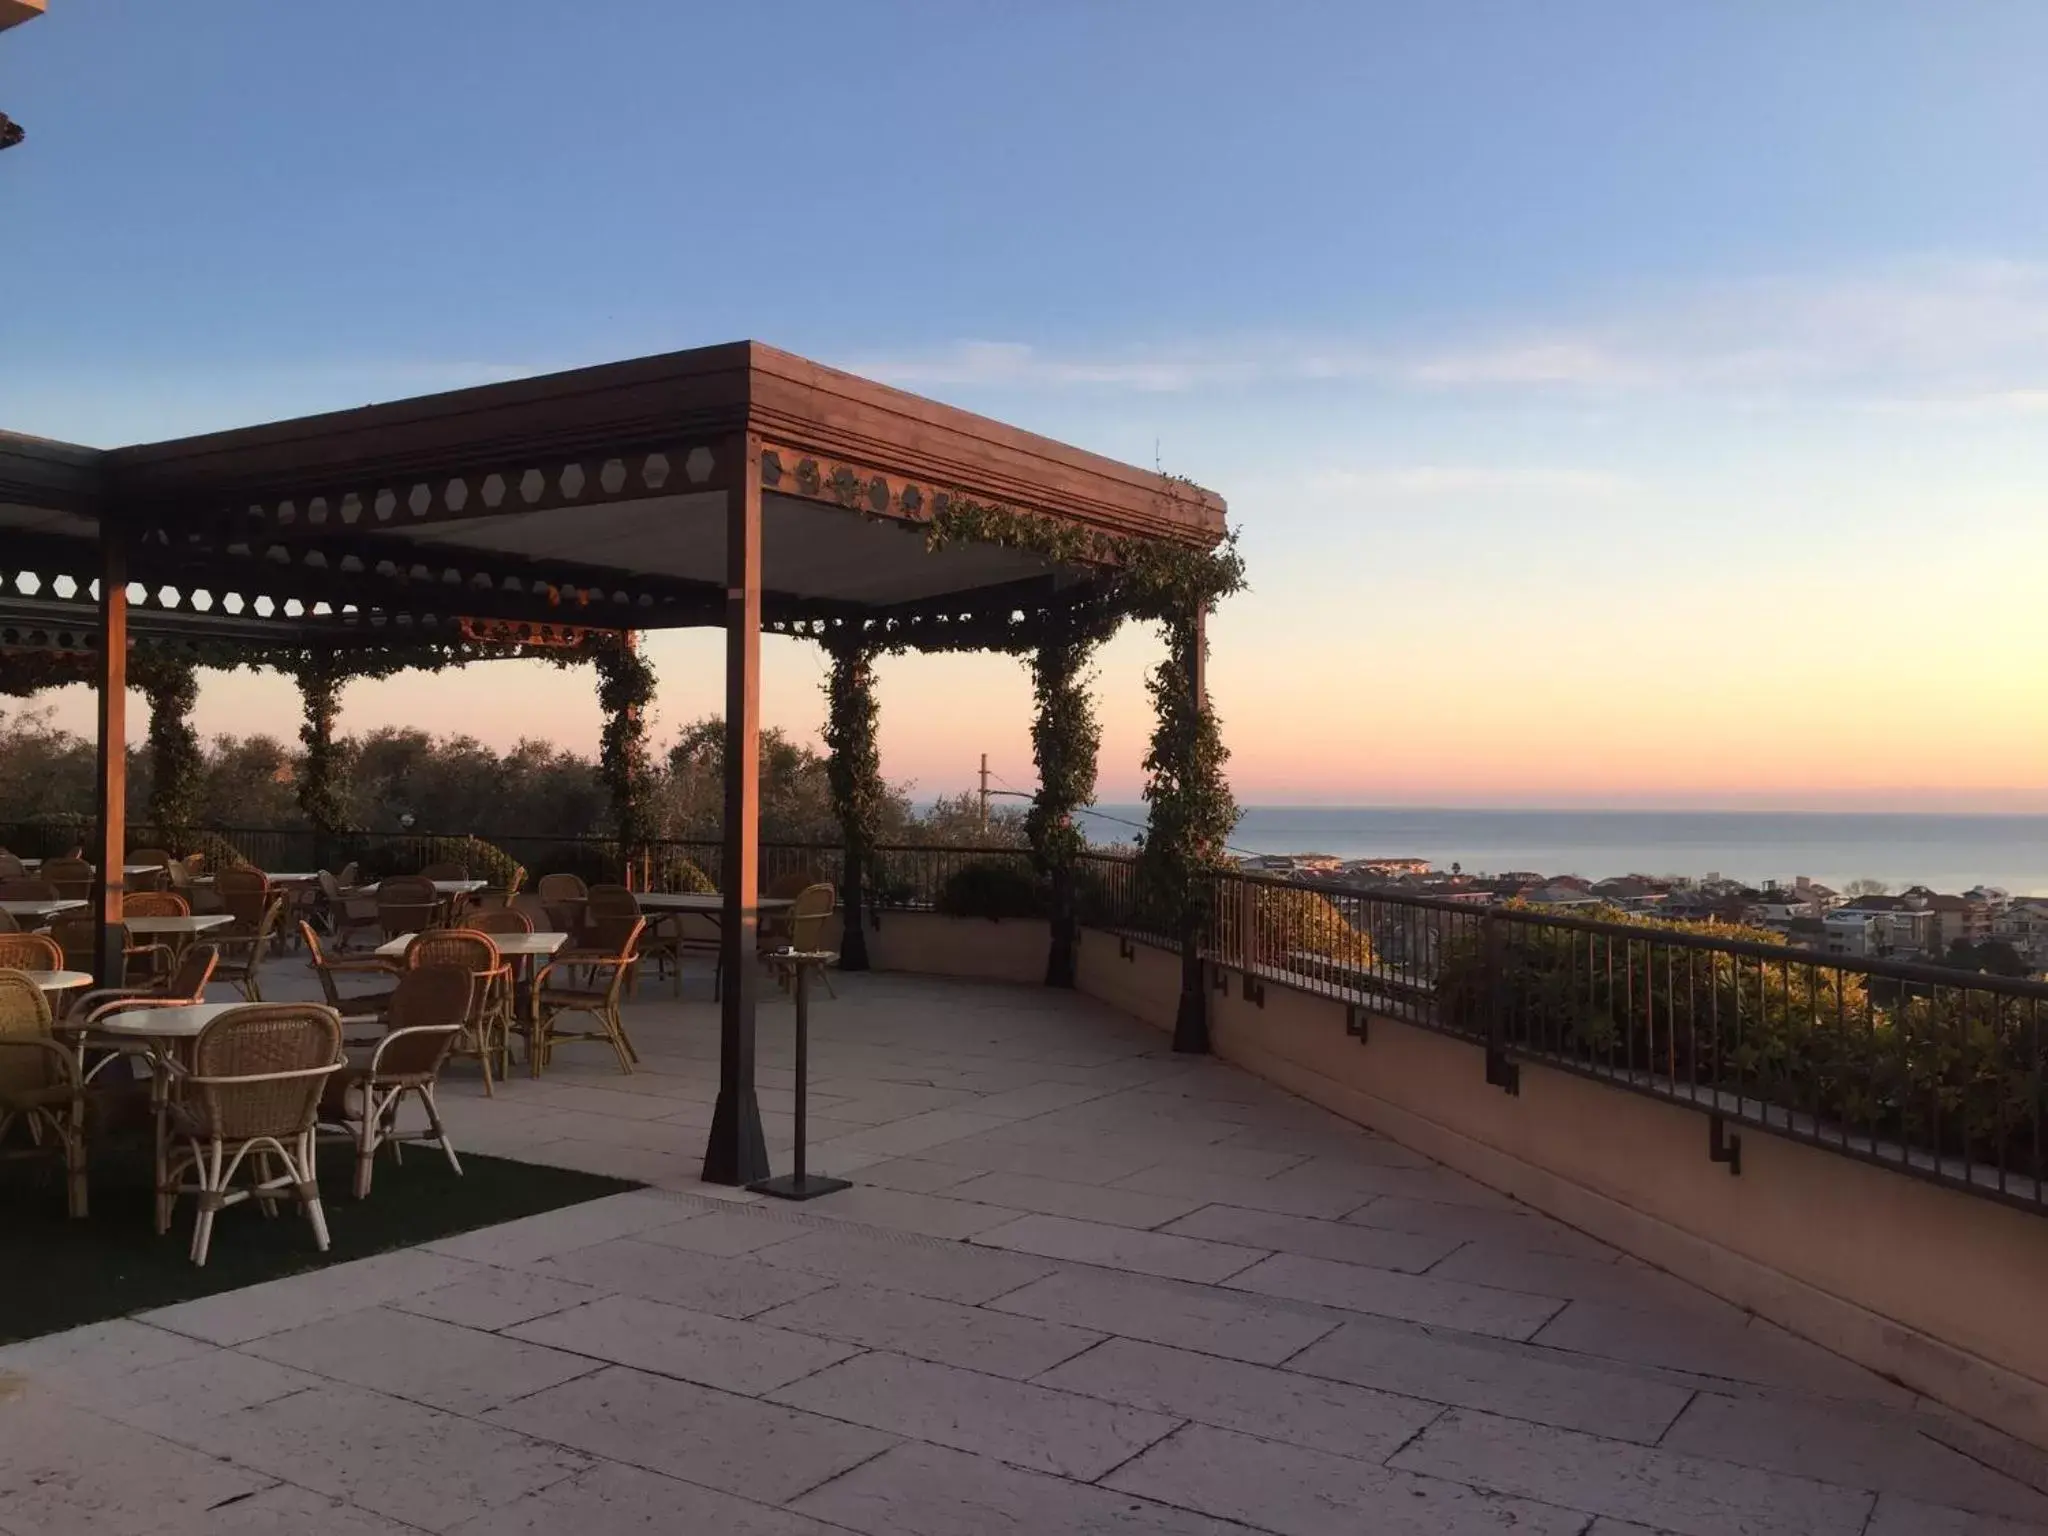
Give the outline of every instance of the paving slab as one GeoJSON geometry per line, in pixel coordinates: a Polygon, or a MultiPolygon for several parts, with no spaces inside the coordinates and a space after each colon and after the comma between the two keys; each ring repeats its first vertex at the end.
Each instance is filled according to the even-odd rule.
{"type": "Polygon", "coordinates": [[[142,1313],[137,1320],[217,1344],[230,1345],[437,1289],[476,1275],[476,1267],[458,1258],[420,1248],[393,1251],[142,1313]]]}
{"type": "Polygon", "coordinates": [[[1666,1449],[1898,1495],[1935,1505],[2048,1523],[2048,1495],[2002,1475],[1917,1431],[1903,1417],[1875,1419],[1807,1405],[1699,1393],[1659,1443],[1666,1449]]]}
{"type": "Polygon", "coordinates": [[[1050,1215],[1029,1215],[979,1233],[974,1240],[978,1245],[1016,1250],[1055,1259],[1203,1283],[1219,1282],[1257,1263],[1264,1255],[1258,1250],[1050,1215]]]}
{"type": "Polygon", "coordinates": [[[1287,1369],[1456,1406],[1466,1407],[1643,1444],[1656,1444],[1693,1396],[1691,1389],[1641,1378],[1554,1352],[1540,1359],[1527,1352],[1495,1348],[1454,1336],[1358,1321],[1341,1326],[1287,1360],[1287,1369]]]}
{"type": "Polygon", "coordinates": [[[1464,1246],[1464,1239],[1364,1227],[1337,1221],[1293,1216],[1226,1205],[1207,1205],[1159,1229],[1165,1232],[1244,1246],[1405,1272],[1427,1271],[1464,1246]]]}
{"type": "MultiPolygon", "coordinates": [[[[963,1239],[1014,1220],[1016,1212],[962,1198],[866,1186],[856,1183],[853,1187],[805,1203],[807,1216],[825,1217],[945,1239],[963,1239]]],[[[809,1165],[825,1171],[848,1168],[847,1161],[821,1149],[809,1165]]]]}
{"type": "Polygon", "coordinates": [[[822,1229],[759,1253],[763,1265],[816,1278],[804,1294],[829,1282],[851,1283],[967,1304],[983,1303],[1052,1273],[1059,1266],[1038,1258],[899,1234],[865,1231],[850,1226],[822,1229]]]}
{"type": "Polygon", "coordinates": [[[1245,1536],[1242,1528],[1129,1494],[1018,1468],[993,1459],[911,1441],[797,1499],[792,1508],[863,1536],[1050,1536],[1054,1533],[1087,1533],[1091,1536],[1245,1536]]]}
{"type": "Polygon", "coordinates": [[[262,1337],[240,1346],[244,1353],[333,1381],[339,1381],[455,1413],[474,1415],[507,1401],[595,1369],[591,1360],[448,1322],[386,1308],[372,1308],[262,1337]]]}
{"type": "Polygon", "coordinates": [[[630,1296],[615,1295],[510,1328],[508,1337],[595,1359],[751,1396],[759,1395],[859,1353],[856,1346],[630,1296]]]}
{"type": "Polygon", "coordinates": [[[1178,1427],[1179,1418],[1129,1408],[1070,1393],[878,1351],[846,1361],[772,1394],[773,1401],[951,1448],[994,1457],[1027,1468],[1087,1480],[1097,1478],[1178,1427]]]}
{"type": "Polygon", "coordinates": [[[534,1273],[588,1285],[610,1293],[643,1297],[729,1317],[744,1318],[823,1288],[825,1282],[785,1267],[780,1269],[746,1256],[718,1257],[631,1238],[623,1238],[569,1251],[536,1263],[534,1273]]]}
{"type": "Polygon", "coordinates": [[[1279,1254],[1228,1278],[1225,1283],[1232,1288],[1506,1338],[1527,1339],[1556,1315],[1563,1304],[1556,1299],[1296,1255],[1279,1254]]]}
{"type": "Polygon", "coordinates": [[[1340,1326],[1342,1314],[1282,1304],[1263,1304],[1255,1297],[1104,1271],[1074,1270],[1048,1276],[989,1303],[990,1308],[1256,1363],[1279,1363],[1340,1326]]]}
{"type": "Polygon", "coordinates": [[[599,1288],[517,1270],[486,1267],[464,1280],[413,1296],[398,1298],[386,1304],[393,1309],[487,1331],[501,1329],[598,1298],[606,1293],[599,1288]]]}
{"type": "Polygon", "coordinates": [[[1159,1228],[1198,1208],[1202,1202],[1196,1197],[1163,1195],[1011,1172],[990,1172],[950,1188],[948,1198],[978,1202],[1019,1212],[1030,1212],[1142,1229],[1159,1228]]]}
{"type": "Polygon", "coordinates": [[[1584,1513],[1374,1466],[1355,1460],[1195,1424],[1105,1478],[1105,1485],[1290,1536],[1497,1536],[1579,1536],[1589,1519],[1584,1513]]]}
{"type": "Polygon", "coordinates": [[[1439,1404],[1261,1366],[1140,1341],[1113,1338],[1035,1378],[1037,1383],[1201,1423],[1376,1463],[1390,1455],[1444,1411],[1439,1404]]]}
{"type": "Polygon", "coordinates": [[[783,1503],[888,1449],[898,1437],[846,1422],[657,1375],[613,1366],[493,1411],[492,1424],[770,1505],[783,1503]]]}
{"type": "Polygon", "coordinates": [[[678,1533],[702,1533],[706,1536],[831,1536],[831,1529],[810,1518],[639,1468],[609,1462],[456,1527],[453,1536],[674,1536],[678,1533]]]}
{"type": "Polygon", "coordinates": [[[1061,1324],[892,1291],[845,1284],[758,1315],[758,1323],[1015,1379],[1028,1379],[1101,1341],[1104,1334],[1061,1324]]]}
{"type": "Polygon", "coordinates": [[[1454,1408],[1393,1458],[1389,1465],[1639,1523],[1688,1536],[1721,1536],[1736,1530],[1747,1536],[1860,1536],[1875,1502],[1872,1493],[1604,1439],[1571,1431],[1454,1408]]]}

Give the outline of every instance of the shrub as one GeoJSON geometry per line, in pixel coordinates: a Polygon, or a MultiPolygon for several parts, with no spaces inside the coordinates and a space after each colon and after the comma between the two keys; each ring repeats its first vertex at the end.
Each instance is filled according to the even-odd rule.
{"type": "Polygon", "coordinates": [[[1253,955],[1261,963],[1284,966],[1291,958],[1306,955],[1361,969],[1372,966],[1373,950],[1367,935],[1353,928],[1331,898],[1313,891],[1257,886],[1252,909],[1255,927],[1253,955]]]}
{"type": "Polygon", "coordinates": [[[943,915],[994,919],[1043,917],[1049,912],[1050,894],[1047,883],[1018,861],[978,860],[958,866],[943,882],[935,900],[935,909],[943,915]]]}
{"type": "MultiPolygon", "coordinates": [[[[590,885],[623,883],[626,870],[616,841],[606,839],[557,844],[544,850],[535,860],[536,875],[571,874],[590,885]]],[[[718,888],[698,864],[674,849],[656,849],[648,868],[649,889],[680,893],[714,893],[718,888]]]]}
{"type": "Polygon", "coordinates": [[[183,848],[177,852],[180,858],[188,858],[195,854],[199,856],[204,870],[210,872],[224,868],[247,867],[251,863],[239,847],[220,834],[208,831],[194,832],[183,839],[183,848]]]}
{"type": "Polygon", "coordinates": [[[412,838],[371,842],[357,854],[360,871],[366,878],[379,879],[402,874],[412,874],[429,865],[444,863],[460,865],[468,869],[471,878],[484,880],[493,887],[517,890],[527,875],[524,866],[504,850],[487,841],[473,836],[412,838]]]}

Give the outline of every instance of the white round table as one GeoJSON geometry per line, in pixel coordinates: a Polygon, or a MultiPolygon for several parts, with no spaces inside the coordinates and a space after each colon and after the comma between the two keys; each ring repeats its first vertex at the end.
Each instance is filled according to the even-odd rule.
{"type": "Polygon", "coordinates": [[[208,1024],[226,1013],[248,1005],[244,1003],[201,1003],[158,1008],[133,1008],[111,1013],[93,1025],[93,1033],[159,1041],[178,1041],[196,1038],[208,1024]]]}
{"type": "Polygon", "coordinates": [[[38,988],[45,992],[58,992],[91,986],[94,979],[90,973],[70,970],[36,970],[24,972],[38,988]]]}

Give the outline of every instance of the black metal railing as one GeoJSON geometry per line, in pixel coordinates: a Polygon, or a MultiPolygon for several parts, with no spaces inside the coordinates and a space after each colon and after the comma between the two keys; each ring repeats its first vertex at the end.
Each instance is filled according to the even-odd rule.
{"type": "Polygon", "coordinates": [[[1520,1063],[1535,1062],[1703,1112],[1714,1157],[1739,1169],[1739,1145],[1728,1129],[1749,1127],[2045,1212],[2048,1201],[2048,983],[1923,964],[1828,956],[1783,944],[1656,923],[1575,918],[1508,906],[1481,906],[1232,872],[1218,877],[1204,947],[1211,963],[1239,971],[1259,985],[1280,984],[1470,1040],[1484,1049],[1487,1080],[1517,1091],[1520,1063]]]}
{"type": "MultiPolygon", "coordinates": [[[[1655,922],[1590,919],[1231,871],[1212,877],[1199,944],[1211,968],[1242,975],[1247,998],[1275,984],[1345,1003],[1353,1032],[1366,1037],[1375,1015],[1456,1036],[1482,1047],[1487,1081],[1517,1091],[1520,1064],[1533,1062],[1698,1111],[1707,1117],[1711,1155],[1739,1170],[1738,1128],[1748,1127],[2045,1213],[2048,1200],[2048,984],[1931,965],[1821,955],[1784,944],[1655,922]]],[[[412,831],[321,840],[309,830],[220,828],[199,835],[267,869],[337,868],[352,859],[373,872],[396,872],[477,850],[466,838],[412,831]]],[[[962,870],[991,863],[1029,874],[1029,854],[1016,847],[890,846],[879,850],[864,889],[868,911],[945,909],[962,870]]],[[[1133,856],[1091,852],[1076,870],[1075,897],[1083,923],[1136,940],[1177,948],[1176,924],[1149,893],[1133,856]]],[[[616,844],[603,839],[475,834],[534,878],[561,868],[599,880],[625,876],[616,844]]],[[[717,886],[722,846],[701,839],[651,844],[633,872],[655,890],[717,886]]],[[[839,884],[844,849],[821,842],[777,842],[760,846],[763,885],[803,876],[839,884]]],[[[52,856],[87,840],[75,826],[0,825],[0,844],[26,856],[52,856]]]]}

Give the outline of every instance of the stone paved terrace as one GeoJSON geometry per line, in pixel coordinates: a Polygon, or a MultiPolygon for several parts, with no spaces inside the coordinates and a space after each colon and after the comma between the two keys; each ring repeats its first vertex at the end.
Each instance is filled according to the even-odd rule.
{"type": "MultiPolygon", "coordinates": [[[[694,1179],[715,1085],[715,1010],[655,986],[629,1012],[646,1064],[628,1079],[595,1046],[567,1047],[546,1081],[517,1080],[487,1103],[467,1076],[452,1087],[453,1119],[463,1147],[632,1176],[651,1188],[414,1249],[0,1350],[0,1524],[5,1533],[569,1533],[680,1532],[981,1536],[985,1533],[1595,1533],[1599,1536],[2014,1536],[2048,1529],[2048,1460],[1225,1065],[1173,1057],[1162,1036],[1075,995],[897,977],[848,977],[814,1012],[814,1166],[855,1177],[854,1190],[798,1208],[705,1190],[694,1179]]],[[[772,1141],[787,1146],[789,1008],[763,1012],[764,1107],[772,1141]]]]}

